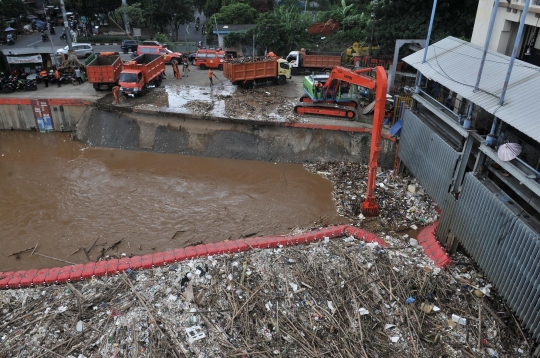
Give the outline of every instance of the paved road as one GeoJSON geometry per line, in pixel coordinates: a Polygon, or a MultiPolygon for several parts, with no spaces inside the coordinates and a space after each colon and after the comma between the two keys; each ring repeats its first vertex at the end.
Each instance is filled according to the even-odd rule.
{"type": "Polygon", "coordinates": [[[181,25],[178,32],[178,41],[196,42],[201,41],[205,42],[205,38],[202,34],[202,27],[207,21],[206,17],[202,14],[195,11],[194,18],[200,17],[200,26],[197,32],[195,26],[195,22],[188,24],[181,25]]]}

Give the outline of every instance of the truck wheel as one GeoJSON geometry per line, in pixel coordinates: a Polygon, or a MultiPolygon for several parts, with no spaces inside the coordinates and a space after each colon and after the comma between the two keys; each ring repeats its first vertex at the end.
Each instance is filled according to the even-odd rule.
{"type": "Polygon", "coordinates": [[[298,68],[294,67],[291,69],[291,74],[294,75],[298,75],[298,68]]]}
{"type": "Polygon", "coordinates": [[[95,91],[100,91],[100,85],[98,84],[93,84],[93,89],[94,87],[95,91]]]}
{"type": "Polygon", "coordinates": [[[223,70],[223,66],[221,63],[218,67],[218,70],[223,70]]]}
{"type": "Polygon", "coordinates": [[[162,78],[160,75],[156,81],[156,87],[160,87],[162,83],[162,78]]]}
{"type": "Polygon", "coordinates": [[[282,75],[278,77],[278,84],[280,85],[284,85],[286,82],[286,77],[282,75]]]}
{"type": "Polygon", "coordinates": [[[243,87],[246,89],[253,89],[254,85],[253,81],[247,81],[244,85],[243,87]]]}
{"type": "Polygon", "coordinates": [[[201,70],[205,70],[206,68],[207,67],[203,64],[201,64],[200,67],[201,70]]]}

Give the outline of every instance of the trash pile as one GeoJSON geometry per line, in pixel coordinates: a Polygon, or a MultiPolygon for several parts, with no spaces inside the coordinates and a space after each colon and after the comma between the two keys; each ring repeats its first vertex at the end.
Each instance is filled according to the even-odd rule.
{"type": "Polygon", "coordinates": [[[275,61],[277,57],[259,56],[244,56],[246,57],[241,57],[230,59],[225,59],[224,62],[234,64],[252,63],[255,62],[275,61]]]}
{"type": "Polygon", "coordinates": [[[188,102],[187,102],[184,107],[190,110],[191,112],[203,115],[210,115],[213,108],[214,108],[214,104],[213,102],[209,102],[198,100],[193,100],[188,102]]]}
{"type": "Polygon", "coordinates": [[[333,239],[326,238],[308,245],[259,249],[241,253],[211,256],[141,271],[127,271],[118,275],[70,284],[14,290],[0,291],[0,357],[193,357],[338,357],[526,357],[530,350],[511,313],[466,258],[448,271],[436,268],[414,241],[406,236],[384,236],[387,248],[348,237],[333,239]]]}
{"type": "Polygon", "coordinates": [[[253,89],[238,89],[234,96],[224,96],[223,98],[225,105],[225,114],[232,118],[237,118],[284,122],[299,122],[299,116],[294,113],[293,109],[295,104],[295,100],[284,96],[281,93],[270,86],[261,86],[253,89]]]}
{"type": "MultiPolygon", "coordinates": [[[[368,229],[373,232],[388,231],[392,230],[397,232],[409,229],[415,230],[437,220],[438,214],[435,209],[435,204],[419,185],[414,177],[406,177],[394,174],[392,170],[381,170],[377,175],[377,185],[375,191],[380,214],[375,220],[376,225],[370,225],[368,229]]],[[[374,219],[366,219],[361,212],[361,205],[365,198],[367,187],[368,168],[366,164],[347,162],[326,162],[328,163],[304,164],[306,170],[321,175],[332,182],[334,186],[333,196],[339,214],[350,219],[355,223],[360,223],[365,227],[368,222],[373,222],[374,219]]]]}

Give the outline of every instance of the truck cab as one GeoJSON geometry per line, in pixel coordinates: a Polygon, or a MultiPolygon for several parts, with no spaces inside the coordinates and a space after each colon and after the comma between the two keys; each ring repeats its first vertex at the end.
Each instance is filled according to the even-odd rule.
{"type": "Polygon", "coordinates": [[[291,67],[298,68],[300,65],[301,60],[301,56],[300,51],[292,51],[287,55],[286,60],[290,65],[291,67]]]}
{"type": "Polygon", "coordinates": [[[134,97],[135,95],[142,94],[145,87],[145,80],[142,71],[130,70],[125,70],[120,73],[119,81],[119,85],[121,86],[120,90],[123,94],[134,97]]]}
{"type": "Polygon", "coordinates": [[[282,76],[283,76],[287,79],[291,79],[292,78],[291,73],[291,66],[286,60],[282,59],[278,59],[277,61],[278,71],[278,78],[282,76]]]}

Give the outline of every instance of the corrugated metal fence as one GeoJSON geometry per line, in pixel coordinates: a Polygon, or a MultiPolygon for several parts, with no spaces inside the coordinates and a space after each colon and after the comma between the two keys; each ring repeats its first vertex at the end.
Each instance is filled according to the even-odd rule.
{"type": "Polygon", "coordinates": [[[501,190],[489,181],[490,189],[469,172],[465,177],[459,199],[456,200],[449,190],[460,154],[451,147],[412,112],[406,110],[399,148],[399,157],[443,211],[436,234],[443,243],[451,232],[477,263],[534,337],[540,340],[540,244],[538,232],[528,225],[522,215],[523,211],[510,208],[508,198],[495,193],[501,190]]]}
{"type": "Polygon", "coordinates": [[[467,173],[451,226],[451,231],[471,256],[475,260],[518,316],[536,339],[540,338],[540,244],[538,233],[527,224],[522,218],[523,210],[511,210],[506,203],[510,200],[504,196],[496,194],[470,173],[467,173]]]}
{"type": "Polygon", "coordinates": [[[455,201],[454,197],[448,192],[451,184],[456,164],[460,154],[456,151],[443,140],[413,113],[409,110],[406,110],[403,121],[402,133],[400,138],[399,151],[398,156],[436,202],[443,211],[445,210],[447,205],[455,201]]]}

